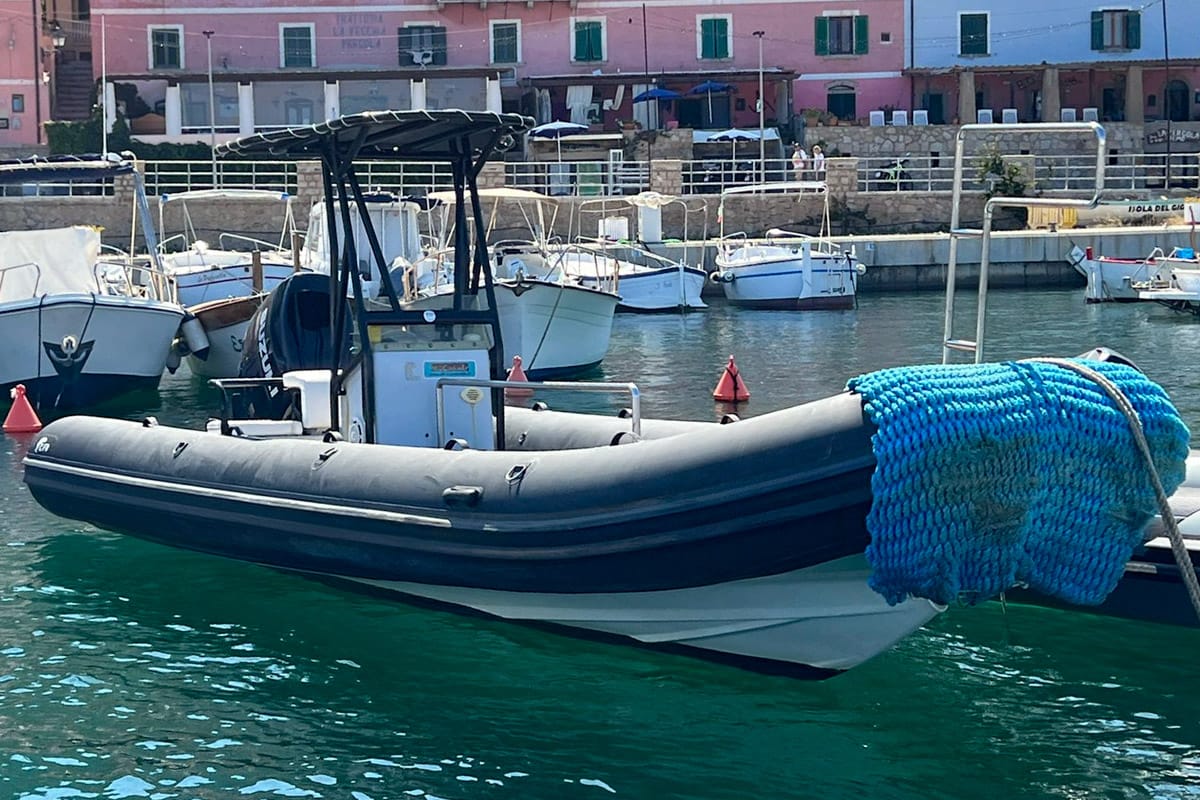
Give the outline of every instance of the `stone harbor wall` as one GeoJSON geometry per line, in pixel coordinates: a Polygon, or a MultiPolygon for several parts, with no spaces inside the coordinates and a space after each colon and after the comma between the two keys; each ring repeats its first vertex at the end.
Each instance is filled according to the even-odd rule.
{"type": "MultiPolygon", "coordinates": [[[[936,157],[952,165],[959,130],[958,126],[889,126],[869,127],[836,125],[805,128],[805,143],[807,148],[819,143],[828,156],[894,157],[906,154],[916,157],[936,157]]],[[[1061,133],[1043,132],[1000,132],[993,136],[968,139],[967,153],[979,152],[980,147],[995,144],[1003,153],[1034,153],[1045,156],[1068,155],[1089,155],[1095,152],[1094,139],[1086,136],[1066,137],[1061,133]]],[[[1106,146],[1110,154],[1143,152],[1143,126],[1135,123],[1105,123],[1106,146]]]]}

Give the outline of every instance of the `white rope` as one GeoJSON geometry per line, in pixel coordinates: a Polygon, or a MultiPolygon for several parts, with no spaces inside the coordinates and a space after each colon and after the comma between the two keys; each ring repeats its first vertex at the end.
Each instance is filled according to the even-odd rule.
{"type": "Polygon", "coordinates": [[[1058,358],[1036,358],[1028,360],[1056,365],[1075,372],[1093,381],[1102,388],[1129,422],[1135,443],[1147,467],[1159,506],[1160,515],[1170,543],[1172,551],[1196,615],[1200,620],[1200,580],[1185,544],[1156,467],[1137,412],[1122,391],[1105,375],[1079,362],[1058,358]]]}

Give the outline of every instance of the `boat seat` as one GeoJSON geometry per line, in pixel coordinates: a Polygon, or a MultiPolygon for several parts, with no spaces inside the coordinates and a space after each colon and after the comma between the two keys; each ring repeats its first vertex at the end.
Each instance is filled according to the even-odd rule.
{"type": "Polygon", "coordinates": [[[305,430],[328,430],[332,424],[330,413],[329,392],[332,370],[297,370],[284,373],[282,380],[284,388],[297,390],[298,402],[302,425],[305,430]]]}
{"type": "MultiPolygon", "coordinates": [[[[295,437],[304,435],[304,430],[300,422],[295,420],[235,419],[227,421],[233,436],[253,438],[295,437]]],[[[209,419],[206,424],[206,432],[221,434],[221,419],[209,419]]]]}

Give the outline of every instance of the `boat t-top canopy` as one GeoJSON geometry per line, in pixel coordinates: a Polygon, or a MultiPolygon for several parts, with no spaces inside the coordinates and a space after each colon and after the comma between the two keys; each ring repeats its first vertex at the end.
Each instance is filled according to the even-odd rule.
{"type": "MultiPolygon", "coordinates": [[[[394,111],[365,112],[310,125],[265,132],[216,146],[217,155],[266,156],[276,158],[319,159],[322,168],[324,204],[326,210],[331,297],[348,297],[349,303],[333,303],[332,316],[333,340],[330,391],[330,413],[334,428],[338,426],[340,396],[355,365],[362,365],[363,420],[367,431],[375,429],[376,405],[371,326],[441,326],[448,335],[456,325],[482,325],[491,330],[490,374],[503,375],[503,349],[492,272],[489,264],[477,178],[487,160],[512,146],[517,137],[533,126],[533,119],[521,115],[479,111],[448,110],[394,111]],[[441,162],[450,164],[455,202],[453,299],[449,308],[419,310],[402,306],[371,216],[355,164],[363,160],[441,162]],[[351,211],[355,209],[371,255],[360,260],[351,211]],[[348,313],[357,334],[357,349],[351,353],[345,325],[348,313]],[[378,275],[378,294],[368,298],[363,280],[378,275]],[[468,211],[474,222],[474,242],[468,232],[468,211]]],[[[493,405],[503,409],[502,390],[493,389],[493,405]]],[[[503,411],[496,421],[497,438],[503,440],[503,411]]]]}
{"type": "Polygon", "coordinates": [[[465,155],[483,159],[510,148],[518,136],[533,126],[533,120],[518,114],[455,110],[391,110],[363,112],[311,125],[264,132],[217,145],[217,155],[269,156],[277,158],[312,158],[321,156],[331,147],[353,159],[380,159],[406,161],[457,161],[465,155]]]}
{"type": "Polygon", "coordinates": [[[0,184],[13,184],[37,182],[87,182],[106,179],[119,175],[132,174],[135,170],[132,159],[112,153],[105,155],[99,154],[65,155],[45,157],[33,156],[29,158],[4,160],[0,161],[0,184]]]}
{"type": "Polygon", "coordinates": [[[827,193],[827,184],[823,181],[785,181],[737,186],[724,189],[721,195],[765,194],[772,193],[827,193]]]}
{"type": "Polygon", "coordinates": [[[234,189],[217,188],[211,189],[190,190],[181,192],[160,194],[160,203],[204,201],[213,200],[261,201],[287,202],[292,199],[289,193],[269,190],[253,189],[234,189]]]}

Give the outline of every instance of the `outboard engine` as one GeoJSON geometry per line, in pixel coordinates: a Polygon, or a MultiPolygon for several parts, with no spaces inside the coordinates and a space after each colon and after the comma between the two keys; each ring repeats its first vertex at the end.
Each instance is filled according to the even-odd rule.
{"type": "MultiPolygon", "coordinates": [[[[288,277],[278,285],[250,319],[245,336],[239,375],[245,378],[279,378],[289,371],[313,369],[329,369],[335,367],[334,339],[330,314],[330,276],[317,273],[298,273],[288,277]]],[[[255,417],[282,418],[291,404],[289,395],[277,386],[259,392],[252,392],[247,397],[255,417]]],[[[346,312],[344,341],[349,347],[351,327],[349,311],[346,312]]]]}

